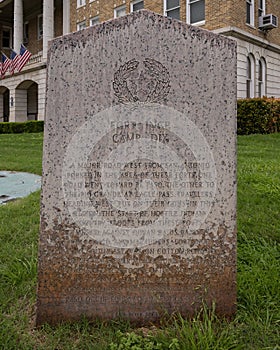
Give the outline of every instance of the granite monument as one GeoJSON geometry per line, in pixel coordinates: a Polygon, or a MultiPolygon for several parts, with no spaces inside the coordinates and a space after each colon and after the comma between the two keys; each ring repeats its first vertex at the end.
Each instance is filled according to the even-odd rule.
{"type": "Polygon", "coordinates": [[[236,307],[236,43],[228,38],[143,10],[51,41],[48,56],[47,97],[44,143],[37,304],[37,324],[77,320],[83,316],[108,320],[121,317],[139,324],[159,321],[161,314],[178,312],[185,316],[193,316],[201,307],[202,303],[215,304],[217,313],[224,316],[233,315],[236,307]]]}

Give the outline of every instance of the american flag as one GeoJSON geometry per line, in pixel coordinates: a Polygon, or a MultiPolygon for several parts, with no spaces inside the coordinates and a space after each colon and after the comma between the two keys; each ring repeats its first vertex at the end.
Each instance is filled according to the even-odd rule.
{"type": "Polygon", "coordinates": [[[32,55],[25,47],[22,43],[21,45],[20,52],[18,61],[17,65],[17,69],[19,73],[30,58],[32,55]]]}
{"type": "Polygon", "coordinates": [[[18,65],[18,60],[19,62],[20,57],[15,51],[11,49],[10,60],[10,71],[11,75],[13,75],[18,65]]]}
{"type": "Polygon", "coordinates": [[[11,61],[10,60],[4,53],[1,53],[1,78],[4,78],[6,71],[9,69],[11,61]]]}

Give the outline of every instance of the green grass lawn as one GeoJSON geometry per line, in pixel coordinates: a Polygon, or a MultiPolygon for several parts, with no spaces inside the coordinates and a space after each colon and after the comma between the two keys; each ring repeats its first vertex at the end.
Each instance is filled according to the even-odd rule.
{"type": "MultiPolygon", "coordinates": [[[[37,244],[39,227],[39,191],[27,197],[0,207],[0,298],[1,311],[0,322],[0,349],[54,349],[112,349],[172,349],[202,349],[228,349],[269,349],[273,350],[280,349],[280,287],[279,283],[280,265],[280,134],[243,136],[238,138],[238,312],[231,322],[216,319],[213,310],[202,310],[203,317],[188,321],[176,317],[162,321],[162,326],[157,328],[150,327],[150,335],[143,337],[142,332],[147,333],[148,329],[134,329],[127,323],[122,321],[106,323],[102,322],[89,323],[86,319],[72,325],[66,324],[55,327],[45,326],[40,329],[35,329],[34,324],[36,289],[37,244]]],[[[41,174],[42,134],[22,134],[18,135],[0,135],[0,169],[26,171],[41,174]]]]}
{"type": "Polygon", "coordinates": [[[42,171],[42,153],[43,133],[32,133],[30,134],[0,134],[0,170],[14,170],[33,173],[41,175],[42,171]]]}

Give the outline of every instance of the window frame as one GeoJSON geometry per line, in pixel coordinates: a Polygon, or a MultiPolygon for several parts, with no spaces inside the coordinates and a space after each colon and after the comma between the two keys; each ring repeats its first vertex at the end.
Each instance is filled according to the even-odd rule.
{"type": "Polygon", "coordinates": [[[260,18],[264,16],[266,13],[266,0],[258,0],[258,20],[260,25],[260,18]]]}
{"type": "Polygon", "coordinates": [[[124,4],[115,8],[114,9],[114,18],[118,18],[122,17],[126,15],[126,5],[124,4]],[[123,9],[125,10],[125,14],[120,16],[117,16],[118,11],[122,10],[123,9]]]}
{"type": "Polygon", "coordinates": [[[258,61],[258,95],[261,99],[264,96],[266,96],[267,81],[266,66],[266,61],[264,57],[261,57],[258,61]]]}
{"type": "Polygon", "coordinates": [[[179,0],[179,5],[171,8],[167,9],[167,1],[169,0],[164,0],[164,16],[171,18],[174,18],[170,16],[168,16],[168,12],[172,11],[176,9],[179,9],[179,16],[181,19],[181,15],[180,13],[181,9],[181,5],[180,1],[182,0],[179,0]]]}
{"type": "MultiPolygon", "coordinates": [[[[144,0],[135,0],[131,2],[130,5],[130,12],[135,12],[133,8],[133,6],[139,3],[143,2],[143,9],[144,7],[144,0]]],[[[137,9],[136,11],[138,11],[137,9]]]]}
{"type": "Polygon", "coordinates": [[[78,8],[82,7],[86,5],[86,0],[77,0],[77,8],[78,8]]]}
{"type": "Polygon", "coordinates": [[[254,27],[254,0],[246,0],[246,25],[248,25],[254,27]],[[248,24],[247,20],[249,16],[249,22],[248,24]],[[248,11],[248,5],[249,7],[249,14],[248,11]]]}
{"type": "MultiPolygon", "coordinates": [[[[2,29],[2,40],[1,45],[2,43],[1,47],[4,49],[9,49],[13,46],[12,43],[12,28],[8,26],[3,26],[2,29]],[[9,46],[4,46],[3,43],[4,36],[3,33],[4,31],[9,32],[9,46]]],[[[5,39],[8,39],[8,37],[5,37],[5,39]]]]}
{"type": "Polygon", "coordinates": [[[246,71],[246,98],[254,98],[255,96],[255,59],[253,54],[251,53],[250,52],[247,56],[246,71]]]}
{"type": "Polygon", "coordinates": [[[192,25],[199,26],[204,25],[205,23],[205,0],[187,0],[186,9],[186,15],[187,23],[192,25]],[[191,22],[191,5],[195,3],[200,1],[204,1],[204,20],[203,20],[196,22],[191,22]]]}
{"type": "Polygon", "coordinates": [[[43,38],[43,14],[39,14],[37,17],[37,40],[42,40],[43,38]],[[40,26],[42,26],[42,27],[40,30],[40,26]]]}
{"type": "Polygon", "coordinates": [[[93,17],[92,17],[89,19],[90,27],[96,25],[100,23],[99,16],[98,15],[93,17]],[[95,22],[97,23],[92,23],[95,22]]]}
{"type": "Polygon", "coordinates": [[[82,21],[77,23],[77,28],[76,26],[77,30],[78,31],[85,29],[87,27],[86,22],[86,20],[84,20],[82,21]],[[84,26],[82,28],[79,26],[84,26]]]}
{"type": "Polygon", "coordinates": [[[29,38],[29,21],[25,21],[23,24],[23,44],[28,44],[29,38]]]}

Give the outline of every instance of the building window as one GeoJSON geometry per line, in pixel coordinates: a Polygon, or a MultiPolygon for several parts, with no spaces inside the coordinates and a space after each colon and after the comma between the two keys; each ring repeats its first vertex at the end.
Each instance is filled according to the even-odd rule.
{"type": "Polygon", "coordinates": [[[12,33],[11,28],[5,27],[4,27],[2,31],[2,48],[8,48],[12,47],[11,42],[12,42],[11,33],[12,33]]]}
{"type": "Polygon", "coordinates": [[[254,24],[254,1],[252,0],[246,0],[246,23],[253,26],[254,24]]]}
{"type": "Polygon", "coordinates": [[[86,21],[82,21],[82,22],[77,23],[77,30],[81,30],[86,28],[86,21]]]}
{"type": "Polygon", "coordinates": [[[23,29],[23,42],[24,44],[28,44],[29,36],[29,22],[24,22],[23,29]]]}
{"type": "Polygon", "coordinates": [[[123,6],[120,6],[114,9],[114,18],[116,18],[124,16],[126,13],[126,5],[121,5],[123,6]]]}
{"type": "Polygon", "coordinates": [[[90,26],[93,26],[99,23],[99,17],[97,16],[90,18],[90,26]]]}
{"type": "Polygon", "coordinates": [[[42,14],[38,16],[37,21],[37,30],[38,36],[37,34],[38,40],[39,40],[43,38],[43,16],[42,14]]]}
{"type": "Polygon", "coordinates": [[[144,1],[138,0],[136,0],[132,2],[131,5],[131,12],[137,11],[143,9],[144,7],[144,1]]]}
{"type": "Polygon", "coordinates": [[[263,57],[259,60],[258,69],[258,93],[259,97],[262,97],[266,95],[266,63],[264,58],[263,57]]]}
{"type": "Polygon", "coordinates": [[[187,0],[187,22],[191,24],[204,24],[205,20],[205,0],[187,0]]]}
{"type": "Polygon", "coordinates": [[[246,90],[246,97],[249,98],[253,98],[254,96],[254,90],[255,72],[255,63],[254,56],[251,54],[250,53],[247,57],[247,71],[246,90]]]}
{"type": "Polygon", "coordinates": [[[86,0],[77,0],[77,8],[83,6],[87,5],[86,4],[86,0]]]}
{"type": "Polygon", "coordinates": [[[180,0],[165,0],[164,3],[164,15],[172,18],[180,20],[180,0]]]}
{"type": "Polygon", "coordinates": [[[265,0],[258,0],[258,17],[264,16],[265,14],[265,0]]]}

